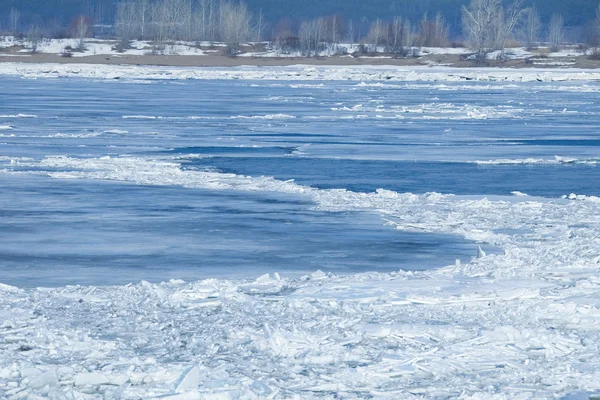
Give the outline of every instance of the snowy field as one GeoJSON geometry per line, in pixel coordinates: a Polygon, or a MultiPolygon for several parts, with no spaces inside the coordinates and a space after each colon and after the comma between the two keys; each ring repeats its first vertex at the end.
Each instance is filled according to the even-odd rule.
{"type": "MultiPolygon", "coordinates": [[[[46,54],[62,54],[65,52],[70,52],[72,57],[83,57],[95,55],[110,55],[114,56],[135,55],[143,55],[152,54],[153,46],[151,42],[143,41],[131,41],[130,48],[123,51],[117,51],[117,47],[118,41],[87,38],[84,41],[84,49],[81,51],[74,50],[79,48],[80,43],[79,39],[42,39],[38,44],[36,52],[46,54]]],[[[205,54],[200,48],[201,46],[210,47],[210,43],[177,42],[166,46],[164,50],[164,54],[171,55],[179,55],[196,56],[205,54]]],[[[24,47],[16,53],[11,53],[15,56],[27,56],[31,54],[31,45],[27,40],[23,40],[10,36],[0,37],[0,49],[8,49],[15,46],[24,47]]],[[[220,44],[215,47],[222,47],[220,44]]]]}
{"type": "MultiPolygon", "coordinates": [[[[137,55],[145,55],[152,54],[155,44],[150,41],[133,40],[130,44],[130,48],[117,51],[118,40],[104,40],[87,38],[83,40],[85,45],[83,51],[72,51],[72,57],[84,57],[94,55],[110,55],[114,56],[137,55]]],[[[194,56],[216,54],[220,53],[227,45],[219,42],[194,42],[176,41],[178,42],[167,43],[164,47],[163,54],[171,55],[194,56]]],[[[302,52],[298,50],[287,52],[274,48],[267,42],[253,42],[243,44],[241,57],[267,57],[271,58],[284,57],[303,57],[302,52]],[[265,49],[259,51],[248,50],[256,47],[265,49]]],[[[80,43],[78,39],[41,39],[35,52],[49,54],[60,54],[70,49],[77,49],[80,43]]],[[[24,47],[13,55],[17,56],[27,56],[31,54],[31,44],[28,40],[20,39],[10,36],[0,37],[0,50],[16,47],[24,47]]],[[[328,57],[341,54],[351,54],[360,50],[360,44],[342,43],[330,46],[318,52],[320,57],[328,57]]],[[[463,48],[445,48],[423,47],[414,50],[416,54],[424,55],[439,54],[468,54],[470,50],[463,48]]],[[[513,51],[520,56],[532,55],[521,49],[513,51]]],[[[376,52],[385,53],[385,47],[378,47],[376,52]]]]}
{"type": "Polygon", "coordinates": [[[155,67],[1,64],[0,71],[0,283],[0,398],[19,399],[375,399],[586,399],[600,390],[600,147],[599,73],[590,71],[352,68],[269,68],[195,69],[155,67]]]}

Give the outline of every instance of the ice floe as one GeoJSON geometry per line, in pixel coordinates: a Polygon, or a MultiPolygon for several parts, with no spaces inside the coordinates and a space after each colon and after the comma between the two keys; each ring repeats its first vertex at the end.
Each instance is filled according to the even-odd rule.
{"type": "Polygon", "coordinates": [[[514,159],[506,159],[484,160],[479,160],[473,161],[473,163],[483,165],[508,165],[531,164],[579,164],[596,165],[600,160],[595,158],[581,159],[566,157],[556,156],[552,159],[540,159],[536,158],[514,159]]]}
{"type": "MultiPolygon", "coordinates": [[[[525,196],[520,191],[506,197],[400,193],[382,189],[369,194],[341,189],[317,189],[287,180],[183,169],[177,159],[124,156],[31,158],[0,156],[1,174],[39,174],[58,179],[111,180],[140,185],[169,185],[217,190],[272,191],[305,196],[318,209],[333,211],[365,211],[381,213],[389,225],[401,230],[447,233],[496,246],[500,252],[474,252],[471,262],[460,262],[435,271],[355,274],[344,277],[319,271],[296,279],[272,272],[252,280],[211,279],[195,282],[172,281],[160,283],[139,282],[123,286],[87,287],[77,286],[26,289],[0,284],[0,398],[115,399],[204,399],[417,398],[484,398],[547,399],[600,391],[600,240],[600,199],[576,193],[553,199],[525,196]]],[[[490,160],[488,164],[552,164],[595,163],[596,159],[557,158],[490,160]]],[[[366,71],[381,79],[377,69],[366,71]]]]}
{"type": "Polygon", "coordinates": [[[306,81],[345,81],[368,82],[372,81],[403,82],[464,82],[468,81],[487,82],[593,82],[600,80],[600,73],[596,70],[573,69],[563,70],[537,68],[525,69],[491,68],[471,68],[467,69],[444,67],[431,67],[415,66],[407,67],[373,66],[350,67],[336,66],[305,66],[301,65],[286,67],[240,67],[230,68],[143,66],[129,65],[53,64],[1,63],[0,68],[0,75],[18,76],[34,78],[43,77],[75,77],[99,79],[170,80],[197,79],[222,79],[306,81]]]}

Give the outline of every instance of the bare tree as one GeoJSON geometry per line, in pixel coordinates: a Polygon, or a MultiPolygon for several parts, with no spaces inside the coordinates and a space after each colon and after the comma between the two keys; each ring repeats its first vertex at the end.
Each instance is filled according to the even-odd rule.
{"type": "Polygon", "coordinates": [[[217,39],[220,33],[219,20],[220,14],[218,7],[217,0],[198,0],[195,13],[196,15],[195,21],[196,27],[197,39],[203,41],[212,41],[217,39]]]}
{"type": "Polygon", "coordinates": [[[300,45],[302,51],[305,56],[310,57],[313,49],[313,42],[314,32],[313,21],[303,21],[300,26],[298,33],[300,45]]]}
{"type": "Polygon", "coordinates": [[[534,6],[526,10],[526,15],[524,19],[524,24],[522,29],[523,39],[525,45],[528,50],[534,49],[539,39],[539,34],[541,27],[541,23],[539,13],[536,7],[534,6]]]}
{"type": "Polygon", "coordinates": [[[208,13],[207,17],[208,25],[207,23],[208,29],[208,40],[215,40],[218,32],[217,20],[218,14],[217,9],[216,0],[208,0],[208,13]]]}
{"type": "Polygon", "coordinates": [[[115,20],[115,28],[120,41],[118,48],[122,51],[123,50],[130,47],[130,42],[132,39],[136,30],[137,16],[138,11],[136,5],[132,0],[127,2],[122,2],[117,4],[117,8],[115,20]]]}
{"type": "Polygon", "coordinates": [[[304,55],[308,57],[317,56],[319,51],[321,50],[325,29],[323,18],[319,18],[310,21],[306,21],[301,24],[299,31],[299,37],[301,49],[304,55]]]}
{"type": "Polygon", "coordinates": [[[152,22],[155,40],[161,48],[166,40],[174,40],[187,38],[191,28],[191,5],[190,0],[163,0],[152,4],[152,22]]]}
{"type": "Polygon", "coordinates": [[[151,19],[151,5],[150,0],[136,0],[134,4],[135,4],[135,28],[134,32],[137,37],[142,40],[146,38],[148,34],[148,29],[151,19]]]}
{"type": "Polygon", "coordinates": [[[39,45],[43,38],[41,29],[36,25],[32,25],[28,31],[27,36],[27,40],[32,53],[36,53],[38,49],[39,45]]]}
{"type": "Polygon", "coordinates": [[[505,59],[505,48],[508,38],[512,35],[517,24],[519,23],[526,11],[523,7],[523,0],[514,0],[509,6],[506,11],[502,10],[499,14],[499,18],[498,22],[499,28],[498,47],[501,51],[500,58],[505,59]]]}
{"type": "Polygon", "coordinates": [[[197,32],[198,40],[207,40],[208,34],[208,23],[209,5],[209,1],[213,0],[200,0],[197,5],[195,16],[195,22],[197,26],[196,28],[197,32]]]}
{"type": "Polygon", "coordinates": [[[373,51],[377,53],[379,46],[386,44],[387,40],[388,27],[386,23],[384,23],[381,19],[377,19],[372,23],[369,31],[368,38],[373,47],[373,51]]]}
{"type": "Polygon", "coordinates": [[[354,25],[352,20],[349,20],[347,24],[346,31],[346,37],[350,44],[354,43],[355,39],[355,34],[354,25]]]}
{"type": "Polygon", "coordinates": [[[88,3],[86,9],[85,14],[88,19],[92,21],[96,21],[103,22],[105,15],[105,5],[103,1],[96,1],[94,2],[88,3]]]}
{"type": "Polygon", "coordinates": [[[162,12],[163,22],[167,29],[167,37],[173,40],[186,38],[188,32],[190,27],[191,7],[190,0],[163,0],[163,8],[162,12]]]}
{"type": "Polygon", "coordinates": [[[468,41],[471,48],[476,51],[476,59],[480,62],[484,61],[487,50],[491,47],[494,36],[493,31],[494,23],[497,19],[497,15],[501,6],[501,0],[471,0],[469,7],[463,6],[462,11],[463,31],[468,41]]]}
{"type": "Polygon", "coordinates": [[[418,37],[417,41],[420,46],[428,46],[429,38],[431,36],[430,31],[430,26],[427,12],[425,12],[418,26],[418,37]]]}
{"type": "Polygon", "coordinates": [[[265,23],[264,15],[263,14],[262,9],[260,9],[258,15],[256,19],[256,30],[255,28],[256,34],[256,42],[261,42],[262,40],[265,23]]]}
{"type": "Polygon", "coordinates": [[[301,50],[300,38],[293,32],[292,25],[292,21],[289,19],[282,19],[276,23],[273,28],[273,36],[275,40],[275,45],[279,52],[285,54],[289,54],[295,51],[301,50]]]}
{"type": "Polygon", "coordinates": [[[343,17],[339,14],[333,14],[325,19],[327,32],[326,33],[326,40],[330,41],[331,43],[338,44],[343,37],[345,32],[345,23],[343,17]]]}
{"type": "Polygon", "coordinates": [[[151,11],[150,9],[152,31],[154,40],[153,53],[158,54],[164,53],[167,40],[190,39],[192,30],[192,9],[190,0],[163,0],[151,3],[151,11]]]}
{"type": "Polygon", "coordinates": [[[152,52],[155,54],[164,52],[164,44],[167,38],[168,29],[164,14],[164,4],[160,3],[152,3],[151,6],[152,33],[154,41],[152,52]]]}
{"type": "Polygon", "coordinates": [[[14,35],[18,35],[20,16],[20,12],[17,8],[12,7],[9,14],[9,28],[10,32],[14,35]]]}
{"type": "Polygon", "coordinates": [[[552,51],[558,51],[563,43],[565,31],[564,28],[564,20],[562,15],[556,13],[552,15],[549,25],[548,32],[548,42],[552,51]]]}
{"type": "Polygon", "coordinates": [[[227,50],[229,55],[234,56],[238,54],[240,46],[243,42],[250,40],[252,33],[252,16],[244,2],[236,4],[226,1],[221,4],[220,15],[221,39],[227,43],[227,50]]]}
{"type": "Polygon", "coordinates": [[[600,4],[597,5],[596,11],[595,20],[592,22],[588,40],[592,48],[592,52],[591,57],[593,59],[600,59],[600,4]]]}
{"type": "Polygon", "coordinates": [[[389,44],[389,51],[397,57],[403,57],[407,55],[414,44],[414,36],[410,21],[401,17],[395,17],[390,27],[389,44]]]}
{"type": "Polygon", "coordinates": [[[427,12],[425,13],[419,25],[419,43],[421,46],[432,47],[446,47],[449,42],[449,28],[443,17],[439,12],[434,20],[429,20],[427,12]]]}
{"type": "Polygon", "coordinates": [[[192,17],[193,13],[192,0],[182,0],[182,14],[181,12],[182,23],[180,29],[178,33],[178,39],[185,40],[192,40],[193,36],[193,22],[192,17]]]}
{"type": "Polygon", "coordinates": [[[491,24],[489,28],[490,33],[489,40],[489,49],[492,50],[501,48],[502,36],[504,21],[504,9],[501,4],[499,4],[493,15],[491,24]]]}
{"type": "Polygon", "coordinates": [[[85,51],[85,39],[91,35],[92,31],[92,23],[85,15],[80,15],[75,17],[71,23],[70,28],[73,37],[77,39],[77,51],[85,51]]]}
{"type": "Polygon", "coordinates": [[[392,22],[390,29],[390,37],[389,42],[390,50],[393,54],[397,55],[401,55],[403,52],[402,40],[402,36],[404,25],[404,21],[402,17],[395,17],[392,22]]]}
{"type": "Polygon", "coordinates": [[[449,42],[449,27],[444,18],[442,14],[438,12],[434,21],[434,45],[438,47],[444,47],[448,46],[449,42]]]}

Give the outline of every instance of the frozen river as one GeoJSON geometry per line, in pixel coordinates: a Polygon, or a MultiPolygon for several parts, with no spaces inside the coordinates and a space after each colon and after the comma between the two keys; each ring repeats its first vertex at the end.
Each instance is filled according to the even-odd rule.
{"type": "MultiPolygon", "coordinates": [[[[554,198],[571,193],[600,194],[595,158],[599,143],[595,130],[600,118],[594,96],[565,91],[555,97],[557,85],[531,84],[519,86],[467,84],[453,85],[371,85],[352,83],[294,83],[210,81],[156,82],[120,82],[71,79],[47,80],[2,79],[1,114],[1,187],[2,219],[0,228],[6,237],[0,245],[4,282],[17,285],[106,284],[177,278],[250,277],[279,270],[296,274],[320,270],[340,272],[411,270],[439,267],[475,256],[477,247],[456,236],[392,231],[376,213],[342,209],[334,213],[314,209],[314,201],[300,195],[278,195],[266,190],[210,190],[169,183],[170,177],[158,168],[136,174],[135,165],[127,176],[91,176],[89,163],[104,157],[105,167],[119,172],[119,161],[134,159],[148,163],[178,162],[182,171],[201,171],[257,177],[266,176],[320,189],[345,189],[356,192],[373,192],[379,188],[404,193],[433,192],[466,195],[510,195],[513,191],[554,198]],[[555,156],[566,157],[567,163],[557,162],[555,156]]],[[[221,175],[211,179],[218,184],[221,175]]]]}
{"type": "Polygon", "coordinates": [[[3,75],[0,86],[0,285],[0,319],[0,394],[35,393],[53,398],[78,391],[117,398],[211,394],[233,398],[432,398],[529,394],[535,399],[595,391],[600,317],[596,295],[600,293],[598,237],[600,230],[600,134],[599,85],[593,82],[440,82],[291,80],[29,79],[3,75]]]}

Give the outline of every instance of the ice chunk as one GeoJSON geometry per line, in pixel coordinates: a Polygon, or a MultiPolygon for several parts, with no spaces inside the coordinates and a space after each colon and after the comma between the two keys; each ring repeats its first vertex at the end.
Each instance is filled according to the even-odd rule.
{"type": "Polygon", "coordinates": [[[0,292],[6,292],[15,293],[20,291],[20,289],[16,287],[0,283],[0,292]]]}
{"type": "Polygon", "coordinates": [[[189,392],[173,394],[164,395],[152,398],[155,399],[180,400],[197,400],[218,399],[227,400],[231,398],[229,396],[225,397],[209,396],[201,395],[201,393],[197,391],[189,392]]]}
{"type": "Polygon", "coordinates": [[[75,380],[75,386],[79,387],[84,386],[92,386],[97,385],[110,384],[110,380],[105,374],[98,372],[93,372],[91,373],[80,373],[76,375],[75,380]]]}
{"type": "Polygon", "coordinates": [[[32,388],[42,388],[46,386],[53,387],[58,386],[58,379],[55,369],[48,370],[50,371],[39,374],[30,380],[28,386],[32,388]]]}
{"type": "Polygon", "coordinates": [[[264,274],[256,279],[255,281],[256,283],[265,284],[273,282],[269,274],[264,274]]]}
{"type": "Polygon", "coordinates": [[[478,258],[482,258],[486,256],[486,252],[480,247],[482,246],[478,246],[477,257],[478,258]]]}
{"type": "Polygon", "coordinates": [[[29,367],[21,369],[20,374],[21,378],[25,379],[26,378],[33,378],[43,373],[39,368],[32,367],[29,367]]]}
{"type": "Polygon", "coordinates": [[[174,390],[176,393],[189,392],[187,391],[197,390],[200,378],[200,369],[196,366],[191,366],[185,370],[174,384],[174,390]]]}
{"type": "Polygon", "coordinates": [[[310,275],[310,279],[313,280],[321,280],[326,278],[327,276],[327,274],[320,270],[318,270],[310,275]]]}
{"type": "Polygon", "coordinates": [[[271,395],[273,391],[268,385],[263,382],[259,381],[253,381],[251,385],[250,386],[250,390],[259,396],[267,396],[271,395]]]}
{"type": "Polygon", "coordinates": [[[514,195],[515,196],[522,197],[526,197],[529,196],[525,193],[518,191],[513,191],[510,193],[514,195]]]}
{"type": "Polygon", "coordinates": [[[503,300],[525,299],[529,299],[538,297],[540,292],[539,289],[535,288],[532,289],[523,287],[524,288],[518,288],[507,290],[499,291],[498,294],[503,300]]]}

